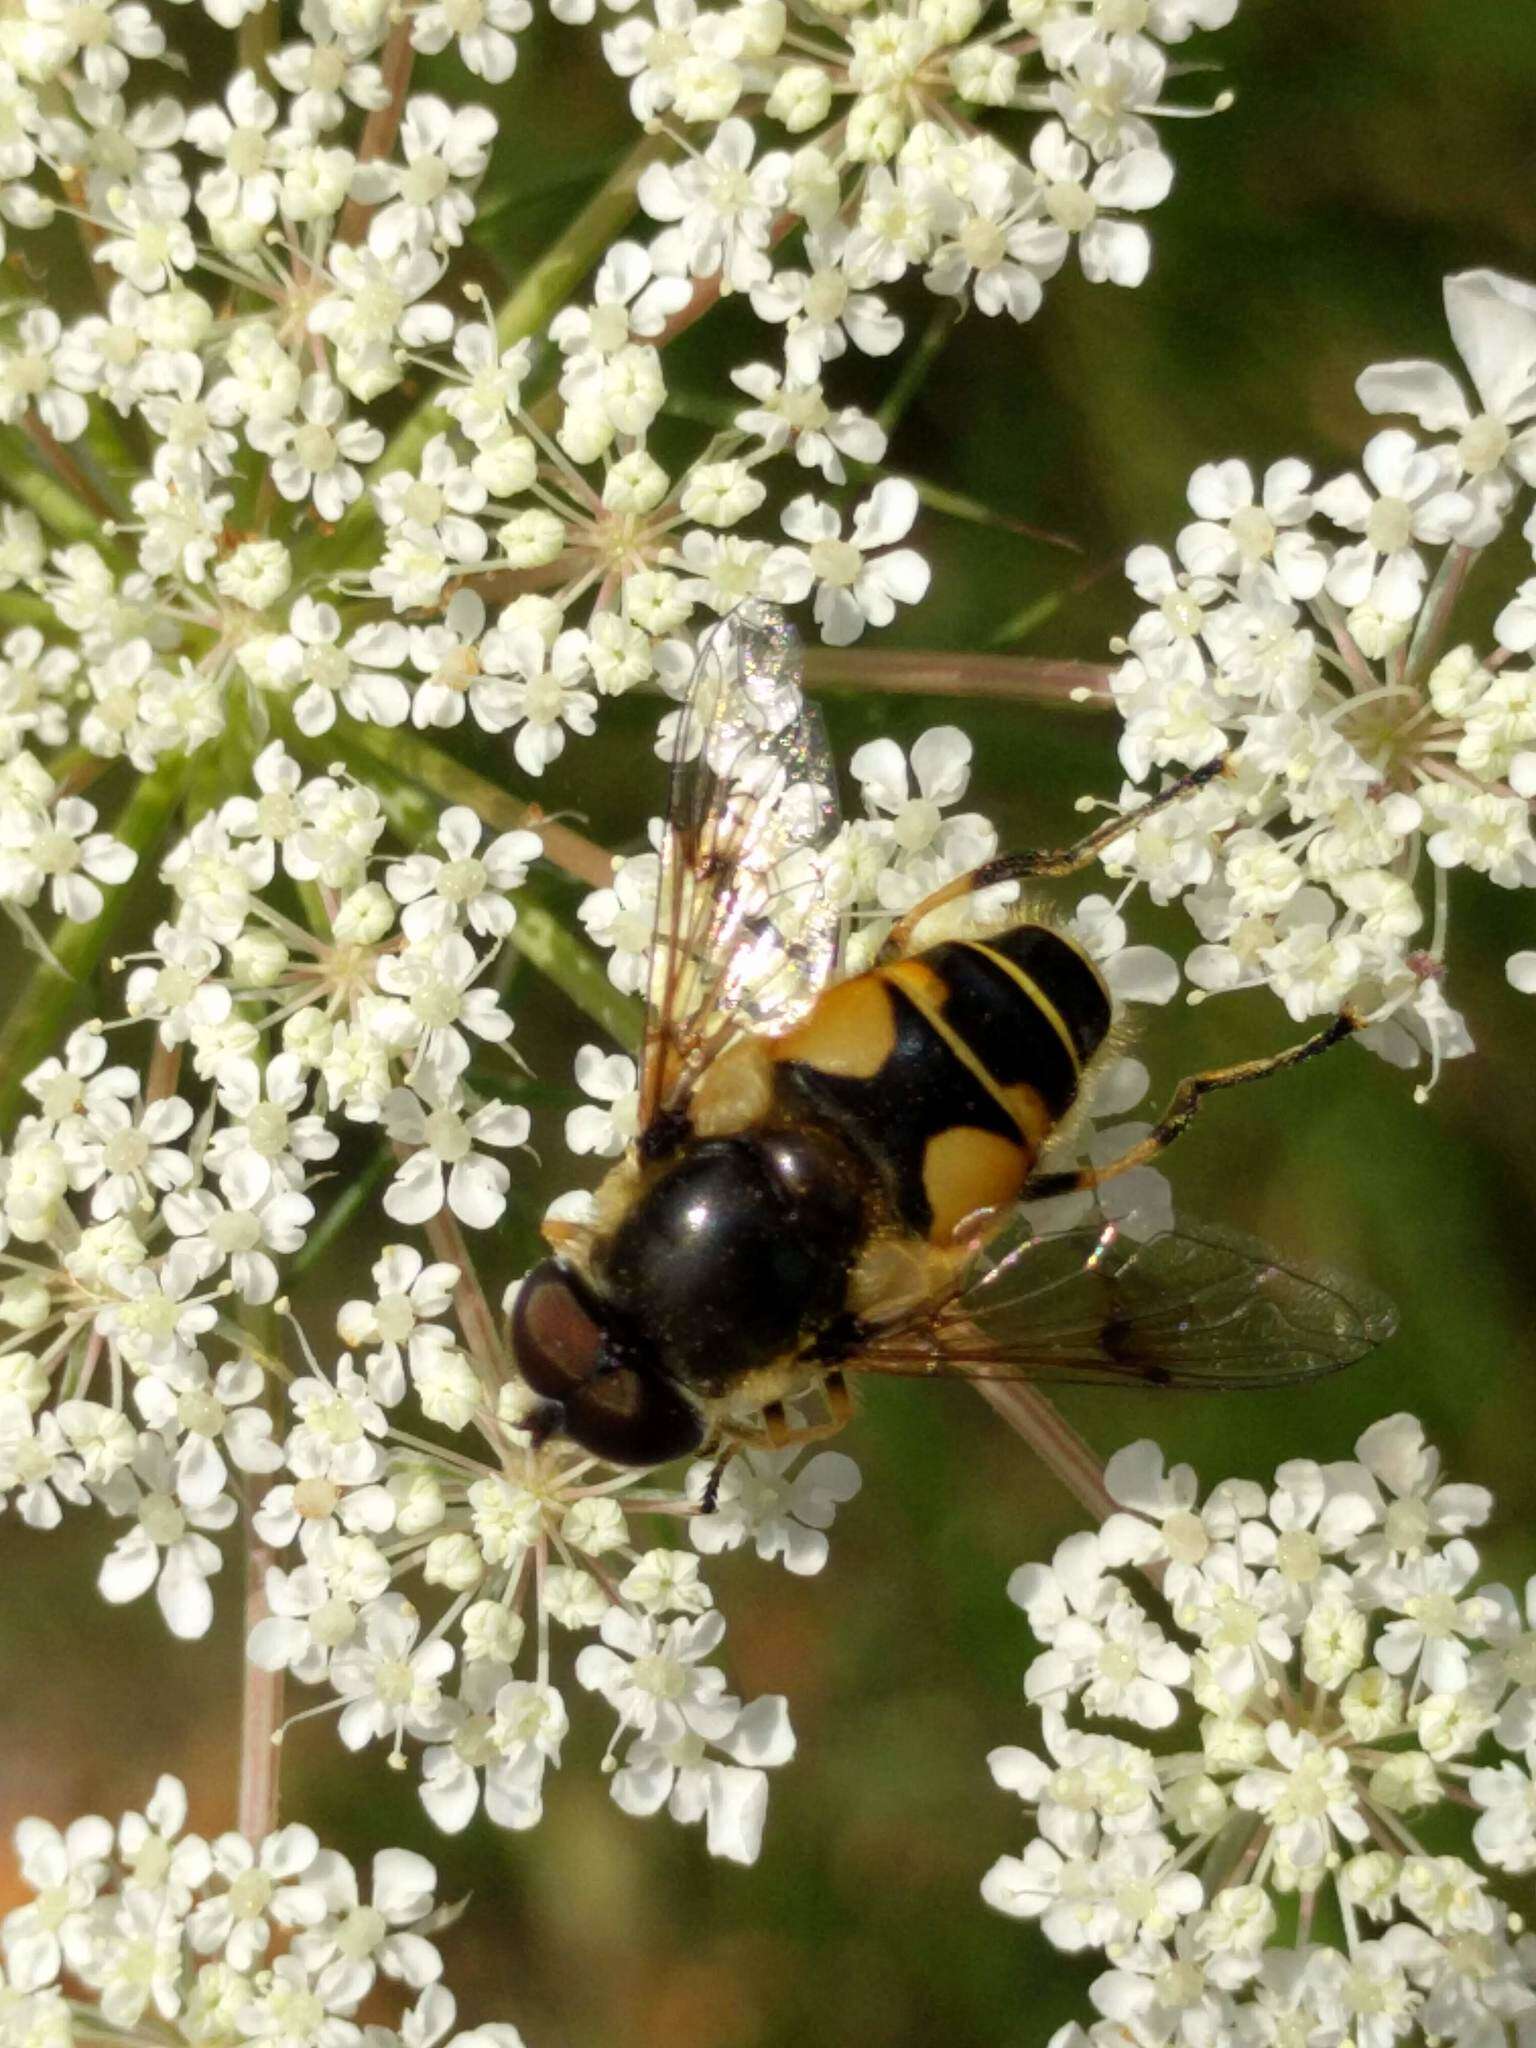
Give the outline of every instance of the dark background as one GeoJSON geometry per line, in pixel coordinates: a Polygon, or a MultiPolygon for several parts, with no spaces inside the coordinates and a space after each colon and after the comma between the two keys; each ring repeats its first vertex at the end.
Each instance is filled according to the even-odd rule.
{"type": "MultiPolygon", "coordinates": [[[[1079,1518],[1056,1484],[964,1388],[882,1386],[846,1439],[867,1481],[836,1533],[827,1573],[805,1584],[741,1556],[709,1568],[731,1625],[729,1665],[742,1690],[789,1693],[802,1755],[777,1781],[763,1859],[750,1873],[709,1862],[698,1833],[621,1817],[594,1768],[607,1721],[582,1707],[537,1832],[439,1838],[380,1752],[346,1758],[328,1722],[296,1731],[286,1752],[286,1809],[356,1855],[404,1841],[437,1859],[447,1895],[474,1894],[447,1952],[464,2019],[514,2018],[534,2048],[768,2048],[853,2038],[895,2048],[1033,2048],[1084,2005],[1090,1971],[978,1903],[981,1872],[1022,1838],[1015,1805],[989,1783],[985,1751],[1031,1733],[1019,1686],[1027,1633],[1002,1589],[1014,1564],[1048,1552],[1079,1518]]],[[[1154,271],[1134,294],[1064,274],[1029,327],[967,316],[898,426],[891,464],[1079,544],[1074,556],[1000,529],[925,514],[919,535],[936,577],[905,644],[1098,657],[1133,613],[1117,564],[1135,541],[1173,538],[1190,469],[1209,458],[1304,456],[1326,475],[1351,464],[1370,429],[1351,388],[1365,364],[1405,355],[1451,356],[1438,296],[1445,272],[1484,264],[1536,278],[1536,9],[1506,0],[1250,0],[1236,26],[1201,46],[1225,71],[1181,81],[1183,100],[1237,92],[1225,117],[1167,125],[1179,179],[1154,227],[1154,271]]],[[[1454,1474],[1491,1485],[1502,1507],[1484,1545],[1488,1574],[1518,1582],[1536,1565],[1530,1448],[1536,1135],[1530,1004],[1504,985],[1505,953],[1534,940],[1525,902],[1457,876],[1450,983],[1479,1043],[1420,1109],[1404,1076],[1350,1049],[1273,1088],[1212,1105],[1171,1164],[1179,1203],[1368,1276],[1401,1304],[1402,1333],[1379,1357],[1307,1393],[1211,1401],[1074,1396],[1063,1403],[1103,1453],[1145,1432],[1214,1479],[1267,1473],[1285,1456],[1343,1457],[1364,1425],[1403,1406],[1422,1416],[1454,1474]]],[[[186,1775],[205,1831],[230,1824],[238,1650],[231,1559],[216,1635],[201,1647],[172,1644],[150,1605],[108,1610],[91,1587],[108,1528],[75,1514],[51,1537],[0,1524],[0,1821],[140,1804],[159,1768],[186,1775]]],[[[540,24],[501,103],[506,132],[479,233],[486,279],[512,281],[633,136],[627,109],[580,34],[540,24]]],[[[1015,845],[1068,836],[1078,793],[1117,788],[1111,724],[1093,714],[850,694],[828,699],[839,748],[955,718],[977,741],[972,799],[1015,845]]],[[[543,1191],[573,1177],[559,1140],[574,1048],[594,1031],[526,970],[513,995],[545,1166],[504,1249],[509,1272],[525,1257],[543,1191]]],[[[585,814],[607,844],[632,842],[644,819],[633,785],[655,711],[637,702],[608,708],[596,741],[574,741],[537,795],[585,814]]],[[[1280,1006],[1261,994],[1155,1015],[1140,1047],[1163,1090],[1185,1069],[1281,1043],[1280,1006]]],[[[723,366],[753,349],[752,328],[728,307],[679,346],[674,374],[686,394],[718,400],[723,366]]],[[[370,1238],[358,1234],[305,1308],[313,1331],[363,1278],[370,1238]]],[[[1467,617],[1484,624],[1517,571],[1513,554],[1471,588],[1467,617]]],[[[856,364],[834,391],[878,403],[894,367],[856,364]]],[[[917,333],[934,305],[917,290],[906,302],[917,333]]],[[[509,754],[479,764],[518,788],[509,754]]]]}

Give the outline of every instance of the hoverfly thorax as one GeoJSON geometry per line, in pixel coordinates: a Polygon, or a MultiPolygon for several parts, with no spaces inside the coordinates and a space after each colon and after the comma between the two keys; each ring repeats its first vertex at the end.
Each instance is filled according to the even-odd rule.
{"type": "MultiPolygon", "coordinates": [[[[1005,856],[947,882],[896,922],[877,961],[858,974],[840,974],[845,921],[834,877],[838,819],[831,753],[815,709],[803,699],[798,639],[780,614],[765,606],[722,622],[706,642],[688,702],[675,717],[634,1146],[599,1191],[593,1224],[547,1226],[557,1253],[526,1280],[513,1313],[516,1362],[546,1410],[535,1426],[621,1464],[651,1465],[692,1450],[805,1441],[839,1427],[850,1409],[843,1373],[1069,1380],[1144,1386],[1282,1385],[1351,1362],[1392,1328],[1390,1309],[1337,1275],[1307,1271],[1223,1230],[1090,1224],[1037,1236],[1027,1204],[1122,1173],[1182,1129],[1187,1107],[1109,1165],[1059,1171],[1062,1129],[1093,1086],[1116,1022],[1107,982],[1082,945],[1046,914],[922,942],[919,929],[935,910],[1003,881],[1076,871],[1114,836],[1108,825],[1063,854],[1005,856]],[[818,1390],[827,1420],[791,1423],[783,1404],[818,1390]]],[[[1347,1034],[1346,1020],[1290,1054],[1184,1083],[1187,1097],[1286,1066],[1347,1034]]],[[[1188,777],[1191,789],[1220,771],[1215,763],[1188,777]]]]}

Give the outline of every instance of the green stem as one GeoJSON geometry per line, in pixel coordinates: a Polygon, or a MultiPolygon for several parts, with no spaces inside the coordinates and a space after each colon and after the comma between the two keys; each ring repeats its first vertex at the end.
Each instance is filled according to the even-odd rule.
{"type": "Polygon", "coordinates": [[[600,958],[577,938],[544,906],[524,900],[518,904],[518,919],[510,935],[510,943],[619,1045],[633,1049],[640,1044],[643,1016],[641,1004],[612,987],[600,958]]]}
{"type": "Polygon", "coordinates": [[[238,62],[241,68],[250,69],[256,74],[258,83],[265,83],[266,59],[277,49],[280,31],[279,8],[275,0],[267,0],[267,4],[246,15],[240,22],[237,35],[238,62]]]}
{"type": "Polygon", "coordinates": [[[931,317],[916,347],[901,366],[891,388],[876,410],[875,418],[888,434],[892,433],[914,399],[958,325],[961,308],[958,300],[941,303],[931,317]]]}
{"type": "MultiPolygon", "coordinates": [[[[90,978],[106,949],[123,912],[133,882],[104,890],[104,908],[94,920],[79,924],[61,920],[49,942],[56,965],[40,961],[12,1005],[0,1037],[0,1129],[8,1128],[20,1101],[22,1078],[56,1046],[67,1020],[88,999],[90,978]]],[[[139,853],[141,875],[148,857],[152,861],[163,828],[177,804],[187,770],[180,760],[143,779],[111,827],[115,836],[139,853]]]]}
{"type": "Polygon", "coordinates": [[[0,428],[0,461],[8,494],[32,511],[56,537],[70,541],[87,541],[101,548],[104,538],[101,515],[78,493],[42,464],[37,451],[19,431],[0,428]]]}
{"type": "Polygon", "coordinates": [[[390,1151],[382,1144],[377,1147],[363,1167],[348,1181],[337,1198],[321,1216],[293,1261],[290,1270],[295,1280],[323,1262],[357,1213],[368,1203],[393,1163],[390,1151]]]}
{"type": "MultiPolygon", "coordinates": [[[[663,136],[645,136],[628,153],[556,243],[531,268],[499,309],[494,323],[502,349],[542,330],[634,215],[639,178],[647,165],[663,156],[670,146],[663,136]]],[[[424,446],[441,424],[436,391],[428,395],[398,430],[373,469],[376,476],[414,467],[424,446]]],[[[324,563],[330,574],[355,562],[376,515],[366,494],[351,507],[325,546],[324,563]]]]}
{"type": "Polygon", "coordinates": [[[56,631],[58,625],[57,614],[46,601],[19,588],[0,593],[0,624],[8,628],[28,626],[50,632],[56,631]]]}

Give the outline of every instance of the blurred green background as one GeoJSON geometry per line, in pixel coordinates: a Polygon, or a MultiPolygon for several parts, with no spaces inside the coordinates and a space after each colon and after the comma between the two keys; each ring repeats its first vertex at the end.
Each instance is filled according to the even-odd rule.
{"type": "MultiPolygon", "coordinates": [[[[822,1577],[804,1584],[741,1556],[712,1567],[739,1687],[789,1693],[802,1753],[777,1779],[763,1860],[749,1873],[709,1862],[697,1833],[621,1817],[596,1774],[600,1717],[580,1715],[537,1832],[438,1838],[380,1752],[346,1758],[328,1722],[296,1731],[286,1751],[286,1808],[356,1855],[402,1841],[437,1859],[447,1896],[474,1895],[446,1948],[464,2019],[513,2018],[534,2048],[769,2048],[852,2037],[894,2048],[1032,2048],[1083,2005],[1089,1975],[977,1901],[979,1875],[1021,1837],[1015,1804],[990,1785],[985,1751],[1030,1733],[1019,1687],[1027,1634],[1003,1587],[1014,1564],[1048,1551],[1080,1518],[1056,1484],[964,1388],[881,1386],[844,1442],[866,1473],[822,1577]]],[[[1154,224],[1155,268],[1134,294],[1061,277],[1030,327],[966,317],[900,423],[892,464],[1077,541],[1080,555],[926,514],[919,538],[935,564],[934,592],[903,636],[912,645],[982,649],[1030,606],[1055,607],[1013,651],[1097,657],[1132,615],[1118,562],[1138,539],[1172,539],[1190,469],[1213,457],[1303,455],[1326,474],[1352,463],[1369,427],[1351,391],[1361,366],[1407,354],[1451,358],[1438,299],[1444,273],[1484,263],[1536,278],[1536,9],[1517,0],[1249,0],[1237,25],[1208,44],[1226,75],[1186,80],[1183,98],[1236,89],[1224,118],[1168,125],[1179,182],[1154,224]]],[[[1504,985],[1503,956],[1533,938],[1528,902],[1479,884],[1456,891],[1452,988],[1479,1042],[1420,1109],[1402,1075],[1350,1050],[1269,1089],[1214,1104],[1171,1161],[1179,1203],[1368,1276],[1401,1304],[1401,1335],[1377,1358],[1305,1394],[1206,1401],[1075,1395],[1062,1403],[1103,1453],[1148,1432],[1212,1481],[1296,1455],[1345,1456],[1365,1423],[1405,1406],[1422,1416],[1455,1474],[1493,1486],[1502,1507],[1484,1546],[1489,1575],[1519,1581],[1535,1566],[1532,1373],[1536,1373],[1536,1123],[1531,1006],[1504,985]]],[[[75,1515],[52,1537],[0,1525],[0,1821],[138,1804],[161,1767],[187,1776],[203,1829],[230,1824],[237,1661],[232,1561],[219,1632],[201,1647],[172,1644],[149,1606],[107,1610],[91,1589],[107,1526],[75,1515]]],[[[622,97],[577,35],[540,22],[501,103],[508,145],[493,174],[479,257],[488,280],[512,280],[634,134],[622,97]]],[[[1068,836],[1076,795],[1118,786],[1108,720],[997,704],[833,694],[827,706],[839,749],[957,719],[977,742],[972,798],[1016,845],[1068,836]]],[[[526,1257],[542,1192],[570,1178],[558,1137],[575,1047],[594,1032],[524,968],[513,996],[546,1168],[505,1251],[509,1273],[526,1257]]],[[[636,806],[632,761],[647,750],[653,708],[626,702],[544,780],[540,800],[584,814],[606,844],[632,843],[661,787],[636,806]]],[[[1182,1071],[1281,1042],[1279,1006],[1258,995],[1153,1018],[1140,1048],[1163,1091],[1182,1071]]],[[[677,350],[680,388],[703,400],[753,340],[729,306],[677,350]]],[[[893,367],[853,362],[833,391],[878,403],[893,367]]],[[[338,1300],[364,1277],[361,1238],[328,1282],[338,1300]]],[[[1469,597],[1490,616],[1503,570],[1493,566],[1469,597]]],[[[917,331],[933,306],[918,290],[905,301],[917,331]]],[[[335,1301],[316,1295],[305,1312],[318,1332],[335,1301]]],[[[480,764],[518,786],[509,756],[480,764]]]]}

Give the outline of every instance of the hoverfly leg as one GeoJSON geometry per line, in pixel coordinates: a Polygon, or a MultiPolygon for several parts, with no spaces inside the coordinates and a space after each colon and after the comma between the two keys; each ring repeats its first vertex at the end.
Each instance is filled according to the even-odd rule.
{"type": "Polygon", "coordinates": [[[712,1466],[700,1499],[698,1512],[702,1515],[712,1515],[718,1507],[720,1487],[726,1470],[742,1446],[739,1441],[732,1441],[719,1452],[712,1466]]]}
{"type": "Polygon", "coordinates": [[[793,1429],[782,1401],[773,1401],[765,1405],[761,1413],[762,1440],[769,1449],[785,1449],[793,1440],[793,1429]]]}
{"type": "Polygon", "coordinates": [[[591,1236],[590,1225],[559,1218],[546,1218],[540,1226],[540,1231],[546,1243],[555,1251],[572,1248],[591,1236]]]}
{"type": "Polygon", "coordinates": [[[927,896],[894,924],[878,956],[882,963],[899,957],[911,950],[913,933],[925,918],[938,909],[965,896],[1006,882],[1070,876],[1093,864],[1107,848],[1133,828],[1218,778],[1226,771],[1227,758],[1224,754],[1179,778],[1132,813],[1114,815],[1068,848],[1030,850],[999,856],[955,878],[927,896]]]}
{"type": "Polygon", "coordinates": [[[1347,1008],[1320,1031],[1278,1053],[1189,1076],[1179,1082],[1165,1112],[1144,1138],[1107,1164],[1035,1176],[1023,1189],[1023,1200],[1038,1200],[1093,1188],[1136,1167],[1150,1162],[1188,1127],[1206,1094],[1264,1079],[1304,1063],[1349,1038],[1368,1021],[1347,1008]]]}
{"type": "Polygon", "coordinates": [[[836,1434],[853,1419],[853,1397],[844,1374],[834,1370],[825,1377],[822,1390],[827,1410],[827,1426],[823,1434],[829,1435],[836,1434]]]}
{"type": "Polygon", "coordinates": [[[826,1412],[822,1420],[811,1422],[792,1421],[780,1401],[771,1403],[763,1410],[764,1438],[769,1448],[786,1449],[820,1441],[839,1433],[852,1419],[854,1410],[852,1395],[844,1374],[837,1369],[825,1373],[820,1389],[826,1412]]]}

